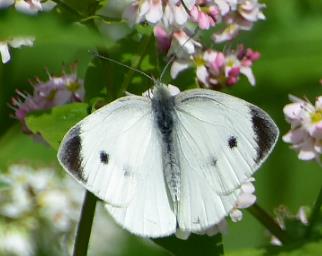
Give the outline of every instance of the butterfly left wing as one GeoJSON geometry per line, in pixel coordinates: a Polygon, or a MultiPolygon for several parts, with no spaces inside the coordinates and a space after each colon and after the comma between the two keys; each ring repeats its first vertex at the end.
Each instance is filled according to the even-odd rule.
{"type": "Polygon", "coordinates": [[[176,96],[175,103],[175,117],[176,123],[174,131],[181,171],[181,196],[179,205],[178,220],[180,228],[189,231],[200,231],[218,222],[229,213],[235,204],[239,193],[238,188],[255,172],[271,151],[277,139],[278,129],[270,117],[262,110],[255,106],[240,99],[214,91],[197,89],[183,92],[176,96]]]}
{"type": "Polygon", "coordinates": [[[61,144],[58,154],[58,158],[63,168],[88,190],[104,201],[108,203],[107,208],[116,221],[131,232],[142,236],[157,237],[168,235],[175,232],[176,226],[176,217],[173,212],[171,202],[168,197],[162,169],[162,157],[160,141],[155,129],[150,100],[144,97],[134,96],[127,96],[119,99],[105,106],[88,116],[73,127],[65,136],[61,144]]]}

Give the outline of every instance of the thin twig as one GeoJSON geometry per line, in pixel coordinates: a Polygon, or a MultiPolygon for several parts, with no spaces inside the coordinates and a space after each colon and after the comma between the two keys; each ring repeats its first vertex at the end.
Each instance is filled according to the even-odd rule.
{"type": "Polygon", "coordinates": [[[283,244],[288,244],[289,240],[287,233],[281,229],[281,228],[267,212],[257,204],[255,203],[254,205],[249,208],[248,209],[249,212],[262,224],[269,230],[271,234],[278,238],[283,244]]]}
{"type": "Polygon", "coordinates": [[[87,254],[88,247],[92,226],[92,225],[95,213],[95,208],[97,200],[97,199],[91,192],[87,191],[86,191],[81,212],[81,214],[77,229],[77,230],[74,247],[73,256],[86,256],[87,254]]]}

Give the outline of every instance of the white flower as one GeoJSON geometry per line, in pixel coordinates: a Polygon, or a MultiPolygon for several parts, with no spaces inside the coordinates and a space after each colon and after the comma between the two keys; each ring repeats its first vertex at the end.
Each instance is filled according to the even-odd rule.
{"type": "Polygon", "coordinates": [[[251,22],[255,22],[259,20],[264,20],[265,18],[264,13],[263,15],[262,10],[265,6],[265,4],[261,4],[256,0],[240,0],[238,6],[238,13],[246,20],[251,22]]]}
{"type": "Polygon", "coordinates": [[[312,160],[314,159],[320,162],[320,156],[322,153],[322,96],[319,96],[316,100],[315,105],[312,105],[309,101],[305,101],[290,95],[290,99],[293,103],[286,105],[283,110],[287,122],[291,123],[291,130],[283,136],[284,143],[285,142],[292,144],[292,148],[298,153],[298,158],[301,160],[312,160]]]}
{"type": "Polygon", "coordinates": [[[5,227],[0,228],[0,251],[1,255],[24,256],[30,256],[34,255],[33,252],[33,242],[29,234],[25,230],[13,227],[12,228],[12,224],[7,226],[4,222],[0,225],[5,227]]]}
{"type": "Polygon", "coordinates": [[[273,236],[271,237],[271,241],[270,241],[272,245],[277,246],[282,246],[282,243],[277,237],[273,236]]]}
{"type": "Polygon", "coordinates": [[[10,59],[10,57],[9,46],[15,48],[19,48],[23,46],[27,46],[29,47],[33,46],[34,38],[35,37],[17,37],[15,38],[9,39],[5,41],[0,41],[0,53],[2,60],[3,63],[7,63],[10,59]]]}
{"type": "Polygon", "coordinates": [[[256,196],[254,195],[255,189],[254,185],[251,183],[255,181],[255,179],[254,178],[250,178],[250,179],[241,185],[238,198],[236,203],[235,206],[230,213],[230,218],[231,218],[233,222],[237,222],[241,220],[243,216],[243,212],[239,209],[244,209],[249,207],[255,203],[256,201],[256,196]]]}
{"type": "Polygon", "coordinates": [[[237,24],[233,23],[228,25],[227,26],[223,31],[216,33],[214,33],[213,38],[213,40],[217,43],[221,43],[223,42],[232,40],[238,33],[239,31],[239,27],[237,24]]]}
{"type": "Polygon", "coordinates": [[[186,69],[190,66],[191,63],[189,61],[177,60],[179,61],[174,61],[171,66],[170,70],[170,74],[173,79],[177,77],[178,74],[182,71],[186,69]]]}
{"type": "Polygon", "coordinates": [[[7,42],[0,42],[0,53],[2,60],[3,63],[7,63],[10,59],[9,47],[7,42]]]}
{"type": "Polygon", "coordinates": [[[179,26],[183,26],[187,21],[189,16],[187,12],[184,8],[183,5],[173,5],[169,4],[165,6],[164,14],[162,18],[162,22],[165,27],[168,28],[173,25],[175,24],[179,26]]]}
{"type": "Polygon", "coordinates": [[[36,14],[40,11],[42,11],[42,6],[40,0],[31,0],[27,1],[23,0],[16,0],[15,3],[15,7],[17,10],[27,14],[36,14]]]}
{"type": "Polygon", "coordinates": [[[153,25],[156,25],[161,22],[166,28],[173,26],[183,26],[188,19],[189,15],[185,8],[186,6],[190,11],[196,2],[194,0],[190,0],[182,1],[185,3],[185,7],[183,6],[180,0],[172,0],[168,1],[162,0],[135,0],[130,2],[128,7],[125,10],[123,14],[124,18],[128,19],[131,25],[145,21],[149,22],[153,25]]]}
{"type": "Polygon", "coordinates": [[[189,36],[188,36],[186,32],[182,30],[180,30],[173,33],[173,39],[171,43],[171,46],[169,50],[168,55],[174,54],[179,58],[188,58],[196,52],[196,48],[201,47],[200,43],[194,40],[189,36]]]}
{"type": "Polygon", "coordinates": [[[298,211],[297,216],[296,216],[298,220],[300,220],[301,223],[305,225],[308,225],[309,223],[306,211],[306,207],[302,206],[301,206],[298,211]]]}
{"type": "Polygon", "coordinates": [[[0,0],[0,9],[10,7],[8,6],[13,5],[15,0],[0,0]]]}
{"type": "Polygon", "coordinates": [[[12,218],[18,218],[32,210],[33,204],[32,200],[29,195],[27,189],[22,185],[24,184],[13,184],[11,185],[12,189],[11,194],[11,199],[8,203],[3,203],[0,209],[0,211],[1,215],[12,218]]]}
{"type": "Polygon", "coordinates": [[[17,10],[26,14],[32,15],[36,14],[40,11],[49,11],[53,9],[56,5],[56,3],[50,0],[45,1],[37,0],[0,0],[0,9],[10,7],[11,5],[15,5],[16,10],[17,10]]]}
{"type": "Polygon", "coordinates": [[[66,192],[61,190],[49,190],[51,191],[46,191],[39,196],[40,204],[43,209],[43,215],[50,219],[53,223],[56,228],[61,231],[67,231],[71,228],[72,222],[74,219],[73,212],[70,206],[70,198],[66,196],[66,192]]]}

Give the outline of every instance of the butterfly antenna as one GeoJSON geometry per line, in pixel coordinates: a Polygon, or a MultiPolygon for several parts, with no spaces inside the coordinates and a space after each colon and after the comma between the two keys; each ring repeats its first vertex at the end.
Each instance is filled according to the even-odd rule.
{"type": "Polygon", "coordinates": [[[99,54],[98,52],[94,51],[90,51],[90,53],[96,57],[109,61],[116,64],[124,67],[129,69],[142,75],[148,78],[153,81],[155,81],[155,79],[144,72],[131,66],[127,65],[116,60],[99,54]]]}
{"type": "Polygon", "coordinates": [[[183,0],[180,0],[181,3],[188,15],[190,15],[190,12],[188,8],[184,2],[183,0]]]}
{"type": "MultiPolygon", "coordinates": [[[[176,56],[176,54],[175,54],[173,55],[172,55],[168,62],[166,64],[162,72],[161,73],[160,77],[160,81],[162,81],[162,79],[167,69],[171,63],[175,60],[176,56]]],[[[179,53],[183,52],[183,51],[185,44],[189,42],[197,33],[199,28],[197,27],[191,36],[183,43],[181,47],[181,52],[179,53]]]]}

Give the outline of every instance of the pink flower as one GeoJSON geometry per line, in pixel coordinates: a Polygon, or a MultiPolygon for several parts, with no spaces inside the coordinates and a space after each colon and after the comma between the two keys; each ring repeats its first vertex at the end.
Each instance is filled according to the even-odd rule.
{"type": "Polygon", "coordinates": [[[262,11],[265,6],[266,5],[258,3],[258,0],[239,0],[231,4],[231,11],[222,17],[225,24],[226,22],[226,27],[220,32],[215,33],[213,36],[214,41],[218,43],[230,40],[237,36],[240,30],[250,30],[255,22],[266,19],[262,11]]]}
{"type": "Polygon", "coordinates": [[[66,74],[64,71],[62,76],[53,76],[49,74],[49,80],[45,82],[41,81],[37,78],[35,84],[33,84],[34,90],[32,95],[28,94],[24,94],[17,90],[17,96],[12,99],[12,106],[15,112],[15,117],[21,122],[22,126],[24,132],[31,133],[25,123],[25,119],[28,114],[35,111],[40,110],[44,110],[49,109],[55,106],[62,105],[67,103],[72,102],[82,101],[84,97],[84,88],[83,81],[77,77],[76,70],[76,65],[73,65],[71,74],[66,74]]]}
{"type": "Polygon", "coordinates": [[[159,50],[163,53],[167,53],[171,45],[171,38],[164,28],[161,26],[156,26],[154,29],[154,33],[157,43],[159,50]]]}
{"type": "Polygon", "coordinates": [[[210,6],[207,10],[203,9],[201,9],[201,7],[194,6],[191,11],[190,13],[192,21],[197,23],[198,24],[200,29],[206,30],[210,28],[211,27],[215,26],[220,14],[218,8],[215,6],[210,6]]]}
{"type": "MultiPolygon", "coordinates": [[[[226,53],[213,51],[214,50],[209,49],[203,52],[202,56],[197,56],[194,58],[197,70],[196,73],[198,81],[205,87],[219,90],[224,86],[231,86],[237,83],[239,79],[240,75],[246,76],[251,85],[255,85],[255,78],[253,74],[252,69],[253,62],[259,58],[259,53],[254,51],[250,49],[245,50],[241,44],[237,50],[233,51],[232,50],[226,53]]],[[[183,70],[183,66],[181,65],[181,66],[183,70]]]]}
{"type": "Polygon", "coordinates": [[[292,144],[292,147],[298,154],[299,159],[304,160],[311,160],[316,159],[320,164],[320,156],[322,153],[322,96],[319,96],[316,100],[315,105],[309,102],[295,97],[290,95],[290,99],[293,103],[286,105],[283,110],[285,117],[287,122],[291,124],[291,130],[286,134],[283,137],[284,142],[292,144]]]}
{"type": "Polygon", "coordinates": [[[255,0],[184,0],[134,0],[130,2],[128,9],[124,12],[124,16],[133,24],[148,21],[154,28],[154,33],[160,51],[175,58],[170,71],[172,78],[175,78],[181,72],[190,67],[196,67],[196,78],[204,87],[214,89],[220,89],[224,86],[233,86],[238,82],[241,75],[245,76],[251,85],[255,85],[255,78],[252,71],[252,64],[260,58],[259,53],[242,47],[238,48],[236,51],[220,52],[210,49],[205,49],[200,39],[200,33],[192,32],[194,22],[201,30],[207,30],[222,22],[223,29],[212,35],[212,39],[216,43],[222,42],[233,39],[241,30],[249,30],[252,26],[254,22],[265,18],[262,12],[264,5],[255,0]],[[214,57],[217,53],[219,57],[214,57]]]}
{"type": "Polygon", "coordinates": [[[256,201],[256,196],[254,195],[255,189],[254,185],[251,183],[255,181],[255,179],[254,178],[250,178],[250,179],[241,185],[239,194],[238,199],[235,206],[230,213],[230,218],[231,218],[233,222],[237,222],[241,220],[243,216],[241,209],[244,209],[249,207],[253,205],[256,201]]]}
{"type": "Polygon", "coordinates": [[[264,20],[265,18],[264,13],[263,15],[262,10],[265,6],[264,4],[260,4],[257,0],[240,0],[237,8],[238,10],[238,14],[244,19],[250,22],[255,22],[259,20],[264,20]]]}

